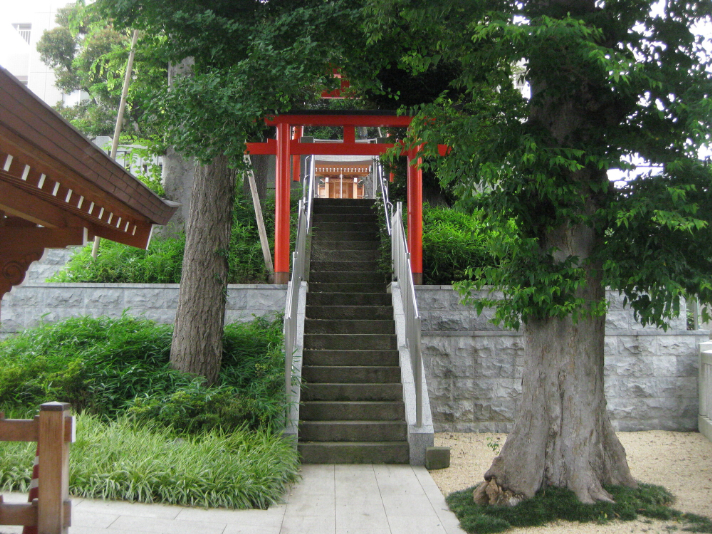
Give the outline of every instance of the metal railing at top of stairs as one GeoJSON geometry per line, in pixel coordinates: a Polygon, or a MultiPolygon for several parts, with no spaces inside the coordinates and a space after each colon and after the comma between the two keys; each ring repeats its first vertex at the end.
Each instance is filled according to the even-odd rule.
{"type": "Polygon", "coordinates": [[[297,338],[297,319],[300,287],[302,282],[306,279],[306,248],[307,238],[311,231],[314,191],[315,158],[310,156],[306,167],[307,171],[302,184],[302,197],[299,202],[298,209],[298,226],[295,250],[292,257],[292,274],[287,291],[284,322],[285,368],[285,389],[288,403],[292,401],[292,377],[293,359],[297,338]]]}
{"type": "Polygon", "coordinates": [[[402,203],[398,202],[395,211],[389,200],[388,193],[388,188],[382,167],[379,162],[378,167],[379,186],[385,212],[387,229],[391,239],[391,259],[394,280],[398,281],[405,320],[405,331],[406,345],[409,351],[414,378],[416,405],[416,426],[421,427],[423,423],[423,371],[421,345],[421,319],[418,309],[405,230],[403,224],[402,203]]]}

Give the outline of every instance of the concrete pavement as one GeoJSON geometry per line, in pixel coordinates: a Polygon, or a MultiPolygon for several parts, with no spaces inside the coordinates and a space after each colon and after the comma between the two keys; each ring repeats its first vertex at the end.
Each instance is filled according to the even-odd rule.
{"type": "MultiPolygon", "coordinates": [[[[71,534],[393,534],[464,534],[454,514],[450,512],[440,491],[425,468],[405,465],[304,465],[301,472],[302,478],[285,497],[285,504],[273,506],[268,510],[243,510],[205,509],[84,499],[73,499],[71,534]]],[[[21,534],[22,527],[0,526],[0,534],[21,534]]],[[[5,502],[24,502],[26,494],[5,494],[5,502]]]]}

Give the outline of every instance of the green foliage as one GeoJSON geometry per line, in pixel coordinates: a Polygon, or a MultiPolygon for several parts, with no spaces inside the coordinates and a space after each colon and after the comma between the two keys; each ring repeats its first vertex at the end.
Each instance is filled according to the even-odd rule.
{"type": "MultiPolygon", "coordinates": [[[[75,126],[87,136],[113,135],[131,39],[131,32],[118,30],[91,5],[86,6],[83,0],[59,9],[56,19],[58,26],[44,32],[37,45],[42,61],[55,70],[56,86],[67,94],[80,90],[89,95],[89,100],[73,106],[65,106],[58,102],[56,109],[75,126]]],[[[155,127],[155,118],[146,114],[146,106],[150,97],[148,92],[155,88],[166,84],[166,62],[155,54],[155,37],[145,36],[140,39],[134,63],[134,76],[128,93],[124,132],[127,139],[148,138],[160,133],[155,127]]]]}
{"type": "MultiPolygon", "coordinates": [[[[204,507],[247,508],[264,508],[280,502],[287,485],[296,480],[299,465],[296,450],[279,435],[266,430],[250,431],[241,430],[229,433],[215,431],[177,438],[170,429],[139,427],[126,418],[106,423],[96,416],[82,414],[77,419],[77,440],[70,449],[70,493],[78,497],[110,499],[204,507]]],[[[28,492],[35,449],[34,443],[17,443],[1,442],[0,447],[0,490],[28,492]]]]}
{"type": "Polygon", "coordinates": [[[691,514],[685,514],[669,507],[675,498],[663,487],[640,483],[636,489],[619,486],[606,487],[616,503],[600,502],[593,504],[581,504],[572,491],[562,488],[551,488],[538,492],[534,498],[526,500],[515,506],[481,506],[474,503],[472,497],[473,488],[452,493],[446,499],[451,509],[457,516],[463,529],[469,533],[478,534],[502,532],[512,528],[535,527],[558,520],[584,523],[591,522],[603,524],[613,520],[631,521],[641,516],[662,520],[671,520],[678,521],[688,530],[694,532],[712,532],[712,520],[691,514]]]}
{"type": "Polygon", "coordinates": [[[373,43],[388,44],[403,37],[393,50],[398,66],[415,75],[431,71],[442,62],[455,65],[458,75],[434,103],[419,106],[406,143],[409,147],[424,145],[425,167],[436,171],[442,183],[454,188],[462,206],[482,205],[491,225],[503,228],[512,220],[515,226],[493,248],[497,266],[473,271],[479,282],[461,285],[462,292],[471,299],[486,283],[504,295],[503,299],[486,298],[478,304],[498,307],[495,319],[513,328],[533,318],[572,317],[576,320],[606,313],[606,303],[583,300],[581,289],[592,284],[609,286],[623,292],[642,323],[661,326],[678,312],[675,303],[680,296],[698,294],[704,304],[712,303],[712,242],[710,238],[712,171],[698,160],[697,150],[712,137],[712,57],[702,50],[702,38],[692,33],[696,23],[712,16],[712,1],[692,5],[681,0],[669,1],[662,12],[654,10],[652,0],[594,4],[496,1],[470,4],[443,0],[367,0],[365,27],[373,43]],[[641,173],[615,186],[606,178],[608,169],[633,169],[636,157],[661,169],[660,173],[641,173]],[[522,75],[531,83],[532,97],[524,98],[511,82],[522,75]],[[437,144],[447,144],[452,150],[446,158],[436,156],[437,144]],[[562,246],[562,236],[568,232],[574,245],[562,246]]]}
{"type": "Polygon", "coordinates": [[[490,241],[497,238],[498,232],[484,223],[482,211],[471,214],[449,208],[435,208],[425,205],[423,211],[423,275],[426,284],[445,285],[471,277],[474,269],[494,264],[494,259],[490,251],[490,241]]]}
{"type": "Polygon", "coordinates": [[[33,328],[0,343],[0,404],[10,408],[35,407],[44,402],[58,400],[71,403],[74,409],[112,419],[128,410],[141,422],[175,427],[175,431],[192,433],[217,428],[232,430],[245,426],[252,428],[280,424],[284,408],[281,320],[256,319],[251,323],[228,325],[225,330],[223,363],[219,386],[206,388],[203,380],[169,368],[172,327],[124,315],[119,319],[81,317],[33,328]]]}
{"type": "Polygon", "coordinates": [[[185,237],[167,238],[156,236],[151,241],[148,250],[141,249],[102,239],[96,261],[91,256],[92,245],[88,245],[76,252],[64,268],[47,281],[54,282],[87,282],[110,283],[180,283],[185,237]]]}
{"type": "MultiPolygon", "coordinates": [[[[185,236],[174,237],[154,236],[147,251],[102,239],[96,261],[91,257],[91,244],[74,254],[65,268],[47,281],[54,282],[140,283],[180,283],[185,242],[185,236]]],[[[267,274],[262,253],[252,201],[243,196],[239,187],[233,209],[233,220],[228,257],[229,268],[228,283],[263,283],[267,281],[267,274]]],[[[264,219],[268,235],[273,235],[274,221],[274,199],[265,202],[264,219]]],[[[294,214],[297,199],[293,199],[292,208],[294,214]]]]}

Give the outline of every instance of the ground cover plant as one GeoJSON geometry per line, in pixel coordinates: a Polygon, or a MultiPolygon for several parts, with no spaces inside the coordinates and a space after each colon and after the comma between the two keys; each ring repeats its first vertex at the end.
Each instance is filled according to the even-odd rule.
{"type": "Polygon", "coordinates": [[[652,519],[679,522],[681,530],[693,532],[712,533],[712,520],[693,514],[683,513],[670,507],[675,498],[663,487],[647,484],[639,484],[637,488],[618,486],[606,486],[606,490],[612,495],[615,502],[600,501],[593,504],[582,504],[572,491],[564,488],[550,487],[537,493],[533,498],[524,501],[515,506],[484,506],[473,503],[473,488],[451,493],[446,499],[450,508],[457,516],[463,529],[471,534],[484,534],[501,532],[514,528],[541,526],[552,521],[561,520],[576,522],[595,522],[603,524],[613,520],[631,521],[641,516],[652,519]]]}
{"type": "MultiPolygon", "coordinates": [[[[233,508],[264,507],[279,499],[285,485],[294,479],[299,465],[295,450],[279,434],[284,408],[281,320],[256,319],[250,323],[226,325],[224,336],[224,361],[218,383],[208,388],[203,378],[177,371],[168,366],[172,327],[124,315],[118,319],[80,317],[31,329],[0,343],[0,407],[8,417],[31,417],[40,403],[52,400],[70,402],[79,413],[78,441],[72,448],[71,492],[80,496],[233,508]]],[[[0,443],[0,489],[26,491],[30,478],[34,444],[0,443]]]]}

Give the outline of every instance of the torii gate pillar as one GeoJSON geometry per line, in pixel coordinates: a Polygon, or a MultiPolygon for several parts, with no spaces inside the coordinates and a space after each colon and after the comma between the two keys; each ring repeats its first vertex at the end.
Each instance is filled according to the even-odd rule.
{"type": "Polygon", "coordinates": [[[423,159],[417,156],[417,151],[413,150],[408,152],[407,165],[407,203],[408,249],[410,253],[411,267],[414,284],[419,285],[423,284],[422,251],[422,169],[420,165],[423,159]]]}
{"type": "Polygon", "coordinates": [[[285,284],[289,283],[290,269],[290,167],[291,162],[290,155],[290,124],[281,122],[277,126],[277,145],[275,191],[276,198],[275,207],[275,253],[274,264],[275,270],[274,283],[279,284],[285,284]]]}

